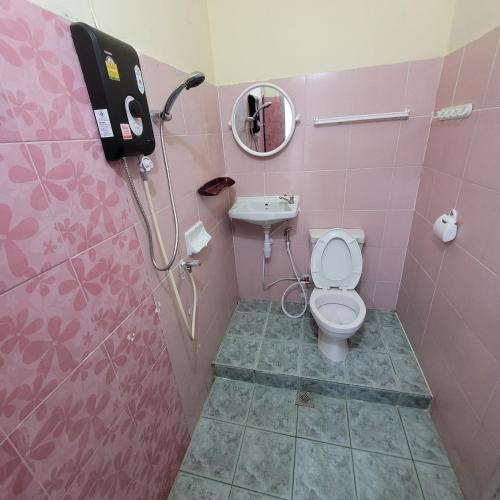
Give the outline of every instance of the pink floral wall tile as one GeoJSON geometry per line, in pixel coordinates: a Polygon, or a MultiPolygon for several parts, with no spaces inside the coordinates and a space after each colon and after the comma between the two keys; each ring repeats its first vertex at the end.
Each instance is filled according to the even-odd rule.
{"type": "Polygon", "coordinates": [[[12,3],[9,11],[3,12],[0,24],[0,40],[2,40],[3,54],[1,68],[4,76],[2,83],[7,98],[17,119],[24,140],[40,140],[80,138],[94,138],[98,134],[90,103],[77,57],[73,46],[68,23],[26,1],[22,0],[17,2],[15,8],[12,3]]]}
{"type": "Polygon", "coordinates": [[[0,293],[29,278],[63,261],[67,256],[58,231],[55,227],[47,199],[37,175],[31,163],[27,148],[19,144],[0,145],[0,185],[2,189],[0,195],[0,293]]]}
{"type": "Polygon", "coordinates": [[[4,440],[0,445],[0,497],[7,499],[23,500],[34,499],[46,500],[50,499],[20,457],[16,450],[8,440],[4,440]]]}
{"type": "Polygon", "coordinates": [[[54,215],[55,224],[67,247],[69,255],[74,255],[85,250],[131,225],[135,220],[130,206],[128,189],[120,173],[120,163],[106,163],[99,141],[75,142],[29,145],[28,149],[54,215]]]}
{"type": "MultiPolygon", "coordinates": [[[[102,340],[118,326],[144,299],[150,291],[150,287],[147,275],[143,269],[144,258],[135,228],[133,227],[109,239],[72,259],[71,262],[92,312],[92,319],[102,340]]],[[[75,286],[71,283],[64,283],[65,287],[75,286]]]]}
{"type": "Polygon", "coordinates": [[[112,426],[124,409],[124,400],[120,391],[117,379],[105,350],[100,349],[94,353],[52,394],[36,412],[10,435],[11,441],[27,464],[41,480],[44,487],[51,496],[59,497],[77,481],[81,480],[79,476],[81,470],[103,442],[112,426]]]}
{"type": "Polygon", "coordinates": [[[14,114],[2,88],[0,86],[0,142],[15,142],[19,141],[21,137],[16,120],[14,114]]]}
{"type": "Polygon", "coordinates": [[[0,415],[0,426],[8,432],[14,428],[19,421],[27,417],[60,382],[75,369],[87,354],[98,346],[98,338],[90,319],[90,310],[70,265],[65,263],[0,296],[0,364],[6,371],[3,377],[4,383],[1,390],[0,415]],[[74,286],[66,285],[75,282],[74,286]]]}

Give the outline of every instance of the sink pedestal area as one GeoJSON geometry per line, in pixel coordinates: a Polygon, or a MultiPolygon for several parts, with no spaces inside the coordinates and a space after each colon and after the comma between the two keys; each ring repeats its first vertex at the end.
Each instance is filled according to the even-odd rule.
{"type": "Polygon", "coordinates": [[[279,223],[297,217],[299,210],[299,196],[293,197],[293,202],[282,199],[278,196],[259,196],[257,197],[238,197],[234,205],[229,211],[229,215],[232,220],[241,220],[253,224],[261,226],[264,231],[264,254],[267,259],[271,256],[271,250],[272,240],[270,237],[270,231],[273,224],[279,223]]]}

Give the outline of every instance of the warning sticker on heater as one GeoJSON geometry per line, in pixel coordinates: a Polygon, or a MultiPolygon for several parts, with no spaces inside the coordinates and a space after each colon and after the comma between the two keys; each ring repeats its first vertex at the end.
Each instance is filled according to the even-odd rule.
{"type": "Polygon", "coordinates": [[[105,60],[105,64],[107,69],[108,77],[112,80],[116,81],[120,81],[120,77],[117,64],[115,62],[112,57],[108,55],[105,60]]]}
{"type": "Polygon", "coordinates": [[[124,140],[132,140],[132,133],[129,124],[120,124],[120,126],[122,134],[124,140]]]}
{"type": "Polygon", "coordinates": [[[101,138],[113,137],[114,136],[109,116],[107,109],[95,109],[94,112],[99,132],[101,138]]]}

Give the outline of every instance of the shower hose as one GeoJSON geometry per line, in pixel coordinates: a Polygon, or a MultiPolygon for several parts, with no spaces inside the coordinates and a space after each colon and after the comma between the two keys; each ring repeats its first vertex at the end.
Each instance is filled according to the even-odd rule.
{"type": "MultiPolygon", "coordinates": [[[[265,272],[266,258],[264,253],[262,259],[262,284],[265,291],[278,283],[286,281],[293,281],[293,283],[286,288],[283,293],[281,299],[281,307],[284,314],[288,317],[294,319],[302,317],[306,312],[308,305],[308,299],[303,280],[298,275],[291,251],[291,242],[289,234],[291,229],[287,228],[284,233],[286,250],[289,261],[294,277],[292,278],[285,278],[279,279],[267,284],[265,282],[265,272]],[[304,300],[303,308],[299,314],[294,315],[288,312],[285,307],[285,300],[290,291],[296,287],[299,287],[304,300]]],[[[281,226],[279,226],[270,234],[272,235],[281,226]]]]}
{"type": "Polygon", "coordinates": [[[163,119],[160,122],[160,139],[164,166],[167,182],[171,207],[174,221],[175,233],[174,248],[170,257],[168,257],[163,240],[156,215],[149,187],[148,175],[146,171],[141,170],[141,175],[146,199],[151,217],[153,227],[163,261],[167,263],[162,266],[157,262],[154,249],[152,229],[146,212],[135,187],[126,158],[122,158],[122,161],[129,186],[136,204],[141,214],[145,225],[148,241],[149,252],[151,260],[155,269],[162,272],[166,272],[180,313],[184,324],[192,341],[195,339],[196,329],[197,299],[197,291],[195,282],[193,276],[192,269],[186,266],[190,280],[193,293],[193,301],[191,321],[189,321],[180,297],[177,285],[172,272],[172,268],[177,254],[179,241],[179,225],[175,202],[172,189],[172,185],[165,144],[163,130],[163,119]]]}

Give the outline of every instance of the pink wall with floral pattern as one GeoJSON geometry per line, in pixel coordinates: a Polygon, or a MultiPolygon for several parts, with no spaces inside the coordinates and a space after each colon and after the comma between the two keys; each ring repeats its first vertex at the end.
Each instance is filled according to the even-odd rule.
{"type": "MultiPolygon", "coordinates": [[[[209,200],[198,197],[195,189],[203,182],[224,172],[216,89],[208,83],[189,92],[176,104],[173,121],[168,124],[167,140],[182,231],[201,218],[214,239],[200,256],[203,266],[195,271],[199,295],[197,343],[192,343],[183,330],[164,276],[156,274],[149,262],[145,234],[118,163],[108,164],[104,159],[87,93],[66,21],[22,0],[0,0],[0,267],[0,497],[12,499],[141,498],[164,498],[169,490],[211,382],[211,361],[237,300],[233,244],[227,213],[229,194],[209,200]]],[[[159,107],[169,92],[185,75],[144,55],[141,62],[151,107],[159,107]]],[[[159,151],[152,156],[157,166],[152,176],[154,203],[169,248],[171,241],[172,220],[159,151]]],[[[187,308],[192,298],[188,283],[176,275],[187,308]]],[[[182,244],[179,258],[186,255],[182,244]]]]}
{"type": "Polygon", "coordinates": [[[433,122],[418,194],[397,308],[434,395],[432,415],[458,475],[463,490],[469,499],[480,499],[500,468],[500,162],[500,27],[445,57],[435,108],[456,104],[473,103],[474,111],[469,119],[433,122]],[[444,245],[433,235],[432,225],[437,217],[455,207],[460,215],[457,240],[444,245]]]}

